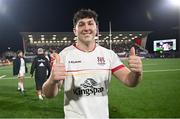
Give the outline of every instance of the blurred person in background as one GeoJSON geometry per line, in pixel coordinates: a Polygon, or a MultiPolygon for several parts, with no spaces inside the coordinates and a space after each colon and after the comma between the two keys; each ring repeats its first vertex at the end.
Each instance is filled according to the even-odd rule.
{"type": "Polygon", "coordinates": [[[31,70],[30,73],[32,78],[35,70],[35,77],[36,89],[38,97],[41,100],[43,100],[42,86],[45,81],[46,81],[50,74],[51,68],[50,69],[50,64],[48,60],[45,56],[44,51],[42,48],[39,48],[37,51],[37,56],[34,60],[31,66],[31,70]]]}
{"type": "Polygon", "coordinates": [[[46,50],[44,54],[45,54],[45,56],[48,60],[50,63],[50,55],[48,51],[46,50]]]}
{"type": "Polygon", "coordinates": [[[24,82],[25,72],[26,74],[28,70],[26,64],[26,60],[25,60],[23,52],[20,50],[18,51],[17,52],[17,56],[13,61],[13,75],[17,75],[18,77],[18,86],[17,90],[21,92],[23,95],[24,93],[24,82]]]}

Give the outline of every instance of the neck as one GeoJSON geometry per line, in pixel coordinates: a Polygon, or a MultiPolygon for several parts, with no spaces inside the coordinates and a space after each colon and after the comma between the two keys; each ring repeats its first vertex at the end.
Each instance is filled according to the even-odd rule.
{"type": "Polygon", "coordinates": [[[85,52],[90,52],[94,50],[96,46],[96,43],[94,42],[83,43],[79,41],[77,41],[76,46],[77,48],[85,52]]]}

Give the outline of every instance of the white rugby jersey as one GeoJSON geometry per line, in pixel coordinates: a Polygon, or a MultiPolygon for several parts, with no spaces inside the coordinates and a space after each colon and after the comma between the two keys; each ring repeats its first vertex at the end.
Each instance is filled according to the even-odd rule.
{"type": "Polygon", "coordinates": [[[20,68],[18,76],[20,76],[20,77],[25,75],[25,62],[23,58],[20,58],[20,68]]]}
{"type": "Polygon", "coordinates": [[[122,68],[124,66],[117,56],[113,51],[100,46],[96,44],[96,45],[95,49],[91,52],[84,52],[80,50],[74,45],[72,45],[64,49],[60,54],[60,56],[61,62],[65,64],[65,69],[66,67],[67,74],[66,78],[64,82],[64,106],[65,118],[85,118],[96,119],[94,118],[102,119],[109,118],[108,99],[108,94],[107,96],[108,88],[111,78],[111,73],[112,73],[117,70],[122,68]]]}

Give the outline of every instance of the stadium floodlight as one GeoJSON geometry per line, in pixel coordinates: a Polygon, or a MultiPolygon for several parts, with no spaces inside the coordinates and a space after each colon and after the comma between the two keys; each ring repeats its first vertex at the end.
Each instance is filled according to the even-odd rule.
{"type": "Polygon", "coordinates": [[[42,42],[44,40],[46,39],[43,37],[41,37],[42,42]]]}
{"type": "Polygon", "coordinates": [[[31,41],[33,41],[33,38],[31,37],[28,39],[31,41]]]}
{"type": "Polygon", "coordinates": [[[32,37],[32,35],[28,35],[28,37],[32,37]]]}
{"type": "Polygon", "coordinates": [[[119,36],[123,36],[123,34],[119,34],[119,36]]]}
{"type": "Polygon", "coordinates": [[[0,14],[6,14],[7,8],[3,1],[4,0],[0,0],[0,14]]]}
{"type": "Polygon", "coordinates": [[[180,8],[180,0],[168,0],[171,4],[180,8]]]}
{"type": "Polygon", "coordinates": [[[56,40],[56,37],[54,37],[51,39],[56,40]]]}
{"type": "Polygon", "coordinates": [[[63,39],[64,41],[67,40],[67,37],[64,37],[63,39]]]}
{"type": "Polygon", "coordinates": [[[130,33],[129,36],[132,36],[134,34],[130,33]]]}

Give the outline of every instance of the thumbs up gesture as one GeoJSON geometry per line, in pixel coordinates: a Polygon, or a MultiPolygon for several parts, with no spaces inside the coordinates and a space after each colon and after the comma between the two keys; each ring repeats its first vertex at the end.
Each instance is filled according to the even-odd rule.
{"type": "Polygon", "coordinates": [[[60,56],[56,53],[53,54],[53,55],[55,59],[55,62],[52,68],[51,77],[50,78],[53,82],[57,82],[61,80],[64,80],[66,75],[65,66],[63,63],[60,63],[60,56]]]}
{"type": "Polygon", "coordinates": [[[132,72],[140,74],[142,73],[142,62],[140,58],[141,57],[136,56],[135,52],[135,48],[133,46],[130,50],[130,52],[128,60],[129,68],[132,72]]]}

